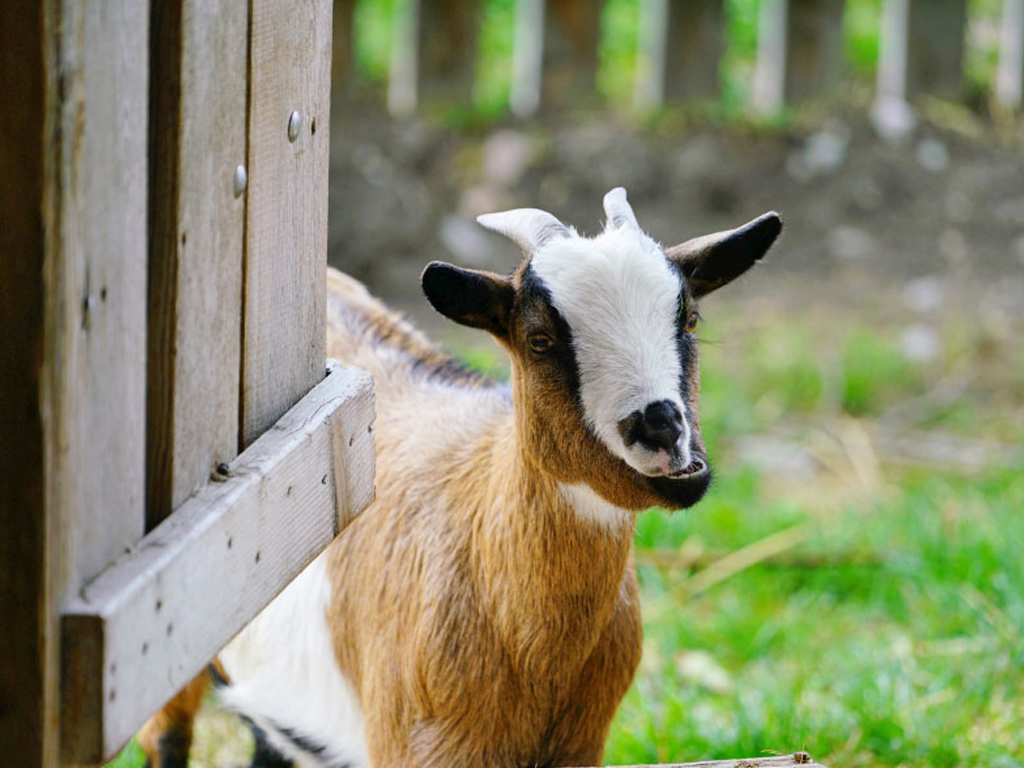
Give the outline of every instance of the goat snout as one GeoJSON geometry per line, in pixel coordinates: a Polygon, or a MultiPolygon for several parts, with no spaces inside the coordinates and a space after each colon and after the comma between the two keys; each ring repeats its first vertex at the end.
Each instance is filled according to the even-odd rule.
{"type": "Polygon", "coordinates": [[[626,446],[630,447],[638,442],[651,450],[664,449],[669,452],[677,443],[684,430],[683,417],[677,405],[667,399],[648,404],[642,412],[637,410],[619,422],[618,429],[626,446]]]}
{"type": "Polygon", "coordinates": [[[676,405],[668,400],[664,400],[648,404],[644,412],[642,434],[639,440],[656,448],[663,448],[670,451],[676,444],[683,431],[683,425],[682,414],[676,405]]]}

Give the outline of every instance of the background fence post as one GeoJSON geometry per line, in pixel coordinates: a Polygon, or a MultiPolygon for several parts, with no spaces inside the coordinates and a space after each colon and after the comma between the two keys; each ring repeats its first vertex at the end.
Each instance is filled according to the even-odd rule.
{"type": "Polygon", "coordinates": [[[332,69],[331,73],[332,83],[332,90],[341,93],[347,93],[353,77],[355,65],[354,32],[354,15],[356,0],[334,0],[333,17],[332,69]]]}
{"type": "Polygon", "coordinates": [[[510,95],[510,107],[513,113],[520,117],[529,117],[539,109],[541,98],[541,84],[543,64],[544,30],[544,0],[517,0],[515,4],[513,54],[513,74],[510,95]]]}
{"type": "Polygon", "coordinates": [[[570,107],[592,103],[596,96],[601,0],[547,0],[545,7],[541,96],[541,106],[570,107]]]}
{"type": "Polygon", "coordinates": [[[1006,108],[1015,110],[1021,107],[1024,94],[1024,0],[1004,0],[1001,24],[1000,45],[1000,52],[995,91],[997,101],[1006,108]]]}
{"type": "Polygon", "coordinates": [[[719,93],[718,76],[720,61],[724,52],[723,0],[643,0],[640,7],[640,32],[635,103],[638,108],[656,107],[664,103],[676,104],[699,98],[712,98],[719,93]]]}
{"type": "Polygon", "coordinates": [[[471,101],[477,60],[477,40],[480,16],[480,3],[461,0],[419,0],[420,5],[418,30],[419,74],[419,103],[436,102],[467,103],[471,101]]]}
{"type": "Polygon", "coordinates": [[[960,96],[963,80],[967,0],[909,0],[907,31],[907,98],[921,93],[950,97],[960,96]]]}
{"type": "Polygon", "coordinates": [[[763,114],[774,114],[781,110],[785,102],[785,78],[786,60],[788,0],[761,0],[759,7],[756,58],[751,97],[751,105],[754,111],[763,114]]]}
{"type": "Polygon", "coordinates": [[[843,0],[763,0],[759,16],[757,53],[752,104],[756,111],[768,114],[778,112],[786,103],[825,94],[841,81],[843,63],[843,39],[842,34],[843,0]]]}

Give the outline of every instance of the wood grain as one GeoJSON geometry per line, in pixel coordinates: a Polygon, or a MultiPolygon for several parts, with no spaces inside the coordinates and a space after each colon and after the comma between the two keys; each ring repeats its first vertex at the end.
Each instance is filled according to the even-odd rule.
{"type": "Polygon", "coordinates": [[[908,99],[923,93],[954,98],[960,96],[964,81],[964,55],[966,47],[967,19],[967,0],[910,0],[907,27],[906,91],[908,99]]]}
{"type": "Polygon", "coordinates": [[[147,212],[148,4],[117,0],[94,7],[69,0],[61,4],[59,39],[59,181],[55,218],[59,240],[47,265],[49,318],[46,355],[54,373],[44,415],[51,430],[48,437],[54,461],[47,469],[55,496],[51,499],[62,520],[65,594],[72,594],[143,535],[146,350],[147,212]]]}
{"type": "Polygon", "coordinates": [[[76,758],[94,761],[112,756],[152,712],[184,685],[249,621],[301,571],[373,497],[372,382],[368,373],[331,364],[331,373],[281,419],[229,465],[228,475],[213,477],[130,552],[89,585],[69,607],[64,618],[65,659],[72,684],[64,715],[78,736],[76,758]]]}
{"type": "Polygon", "coordinates": [[[150,253],[147,422],[147,529],[153,528],[205,481],[215,466],[237,455],[241,340],[241,306],[245,195],[236,196],[233,189],[234,168],[245,163],[248,5],[227,0],[170,0],[153,5],[152,94],[150,209],[151,248],[150,253]]]}
{"type": "Polygon", "coordinates": [[[250,27],[249,195],[247,204],[243,307],[243,350],[241,404],[242,447],[247,446],[322,378],[325,355],[325,274],[326,268],[332,8],[331,0],[252,0],[250,27]],[[291,143],[286,132],[291,112],[299,111],[303,125],[297,140],[291,143]]]}
{"type": "Polygon", "coordinates": [[[42,10],[48,74],[45,212],[46,221],[42,411],[45,434],[45,497],[48,538],[46,561],[47,605],[40,629],[53,639],[43,675],[54,682],[54,699],[45,705],[46,732],[42,746],[42,764],[57,764],[57,729],[64,757],[78,734],[64,725],[62,705],[57,701],[59,612],[83,586],[142,536],[144,527],[144,476],[147,238],[147,161],[149,4],[115,0],[95,6],[73,0],[55,0],[42,10]]]}

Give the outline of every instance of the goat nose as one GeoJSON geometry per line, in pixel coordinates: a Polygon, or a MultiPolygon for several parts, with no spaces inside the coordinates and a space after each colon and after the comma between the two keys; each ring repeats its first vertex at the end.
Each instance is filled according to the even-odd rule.
{"type": "Polygon", "coordinates": [[[658,447],[668,449],[674,447],[683,431],[682,414],[676,405],[669,399],[648,404],[643,414],[642,435],[641,439],[648,444],[658,447]]]}

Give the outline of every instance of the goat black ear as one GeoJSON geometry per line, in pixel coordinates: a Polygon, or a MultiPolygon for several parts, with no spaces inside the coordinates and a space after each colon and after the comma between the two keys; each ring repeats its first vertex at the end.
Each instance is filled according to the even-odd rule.
{"type": "Polygon", "coordinates": [[[460,268],[446,263],[434,261],[427,265],[421,277],[422,288],[431,305],[441,314],[458,323],[471,327],[484,329],[501,338],[507,337],[514,293],[510,279],[494,273],[460,268]]]}
{"type": "Polygon", "coordinates": [[[709,293],[739,277],[764,256],[781,231],[783,222],[777,212],[769,212],[736,229],[712,234],[690,240],[666,250],[666,255],[678,265],[688,280],[694,296],[698,298],[709,293]]]}

